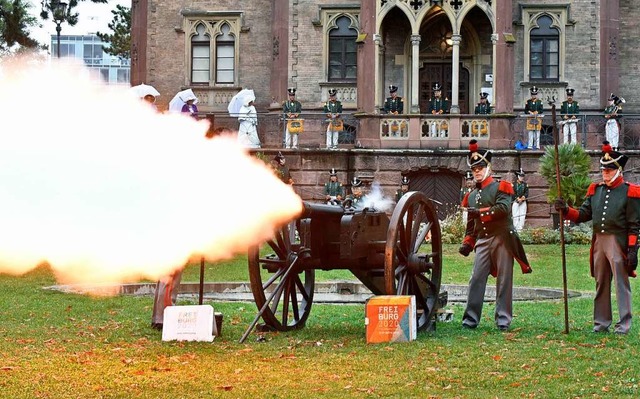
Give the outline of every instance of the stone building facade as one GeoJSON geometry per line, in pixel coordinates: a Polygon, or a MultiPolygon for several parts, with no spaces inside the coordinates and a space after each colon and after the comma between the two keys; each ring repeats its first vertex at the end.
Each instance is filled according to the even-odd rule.
{"type": "MultiPolygon", "coordinates": [[[[233,95],[243,88],[254,89],[259,117],[259,133],[264,148],[282,147],[283,125],[280,103],[287,98],[287,87],[295,87],[303,108],[305,131],[300,138],[300,146],[321,158],[326,126],[322,108],[330,89],[336,89],[343,104],[346,129],[340,140],[342,149],[358,156],[348,156],[347,174],[357,173],[364,153],[350,150],[355,147],[377,150],[411,150],[411,158],[421,159],[413,151],[452,158],[457,166],[444,168],[462,180],[465,168],[464,151],[470,138],[477,138],[483,147],[505,150],[505,167],[515,166],[522,157],[535,159],[541,152],[508,152],[523,135],[526,119],[520,116],[531,87],[537,86],[544,101],[555,97],[558,109],[568,87],[573,87],[582,111],[579,127],[580,144],[596,150],[604,137],[602,111],[611,92],[626,99],[624,114],[632,115],[640,109],[637,92],[640,76],[636,62],[640,54],[634,40],[640,36],[640,8],[628,0],[325,0],[133,0],[132,5],[132,84],[145,83],[154,85],[162,94],[158,102],[161,109],[178,91],[191,87],[199,98],[200,111],[209,115],[215,127],[235,128],[237,122],[227,114],[226,107],[233,95]],[[452,107],[449,114],[434,116],[426,112],[435,82],[440,83],[452,107]],[[381,111],[390,84],[398,86],[398,94],[404,98],[404,114],[386,115],[381,111]],[[480,91],[489,92],[493,116],[472,115],[480,91]],[[446,127],[444,136],[432,136],[431,126],[446,127]]],[[[621,148],[640,149],[640,124],[630,116],[624,119],[621,148]]],[[[388,168],[363,168],[396,180],[414,169],[395,166],[388,168]]],[[[550,144],[553,120],[547,103],[543,123],[543,143],[550,144]]]]}

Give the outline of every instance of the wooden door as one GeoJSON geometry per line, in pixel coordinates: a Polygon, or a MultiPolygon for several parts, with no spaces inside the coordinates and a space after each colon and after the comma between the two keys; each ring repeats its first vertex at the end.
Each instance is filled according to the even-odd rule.
{"type": "MultiPolygon", "coordinates": [[[[419,78],[419,104],[421,113],[427,113],[429,106],[429,99],[433,97],[433,93],[432,88],[437,81],[443,88],[443,95],[451,101],[452,95],[452,69],[450,63],[429,63],[420,69],[419,78]]],[[[460,112],[463,114],[469,114],[469,72],[460,65],[460,71],[458,92],[460,112]]]]}
{"type": "Polygon", "coordinates": [[[460,193],[461,185],[464,179],[461,174],[447,170],[431,170],[410,176],[410,191],[422,191],[428,197],[438,202],[434,202],[439,219],[442,220],[450,213],[455,211],[460,202],[460,193]]]}

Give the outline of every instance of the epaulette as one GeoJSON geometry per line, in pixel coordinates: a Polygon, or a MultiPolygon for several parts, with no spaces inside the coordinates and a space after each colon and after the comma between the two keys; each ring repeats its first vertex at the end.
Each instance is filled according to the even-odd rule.
{"type": "Polygon", "coordinates": [[[403,102],[404,101],[402,97],[400,97],[400,101],[403,102]]]}
{"type": "Polygon", "coordinates": [[[513,187],[513,186],[510,182],[504,181],[500,181],[499,185],[498,190],[507,194],[513,195],[515,193],[513,187]]]}
{"type": "Polygon", "coordinates": [[[587,197],[592,196],[595,194],[596,187],[599,185],[596,183],[591,183],[589,187],[588,188],[586,195],[587,197]]]}
{"type": "Polygon", "coordinates": [[[626,182],[628,183],[625,183],[629,185],[627,196],[631,198],[640,198],[640,185],[637,185],[626,182]]]}

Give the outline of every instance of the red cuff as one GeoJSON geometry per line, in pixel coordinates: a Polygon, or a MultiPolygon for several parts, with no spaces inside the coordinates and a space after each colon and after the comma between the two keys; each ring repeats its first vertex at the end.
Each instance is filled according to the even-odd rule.
{"type": "Polygon", "coordinates": [[[473,248],[475,248],[475,238],[471,236],[465,236],[463,240],[463,244],[467,244],[471,246],[473,248]]]}
{"type": "Polygon", "coordinates": [[[490,208],[488,207],[484,208],[479,209],[480,213],[480,220],[483,222],[487,222],[492,220],[493,216],[493,212],[490,212],[490,208]]]}
{"type": "Polygon", "coordinates": [[[629,235],[628,238],[628,245],[629,247],[636,246],[637,244],[637,235],[629,235]]]}
{"type": "Polygon", "coordinates": [[[579,211],[576,209],[569,207],[565,215],[565,219],[567,219],[573,222],[576,222],[578,219],[579,215],[579,211]]]}

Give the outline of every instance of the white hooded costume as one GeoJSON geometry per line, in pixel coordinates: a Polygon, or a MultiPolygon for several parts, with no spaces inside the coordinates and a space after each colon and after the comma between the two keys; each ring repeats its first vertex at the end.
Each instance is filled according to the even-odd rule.
{"type": "MultiPolygon", "coordinates": [[[[254,106],[249,104],[255,100],[255,95],[253,91],[244,89],[232,99],[232,103],[240,102],[241,106],[235,115],[231,116],[237,116],[240,124],[238,132],[238,143],[247,148],[260,148],[261,144],[257,132],[257,112],[254,106]]],[[[231,107],[230,103],[230,113],[232,113],[231,107]]]]}

